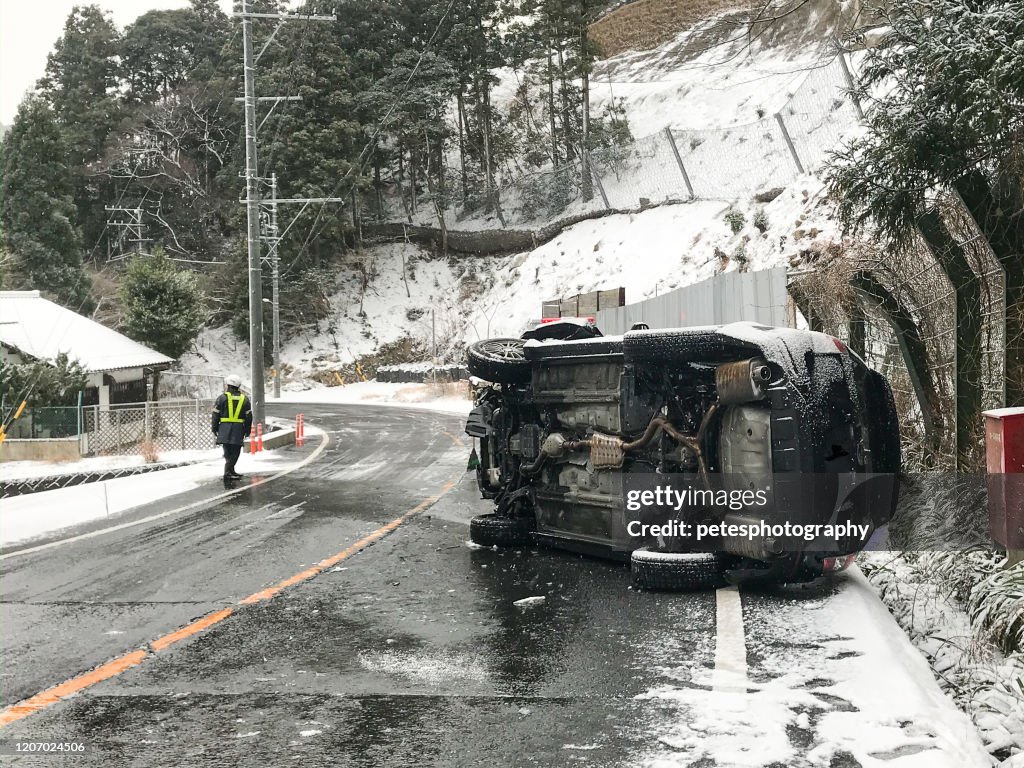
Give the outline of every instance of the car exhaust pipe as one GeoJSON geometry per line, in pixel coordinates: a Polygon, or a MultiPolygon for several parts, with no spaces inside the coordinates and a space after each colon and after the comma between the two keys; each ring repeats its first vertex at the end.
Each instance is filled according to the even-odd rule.
{"type": "Polygon", "coordinates": [[[715,382],[719,400],[723,404],[741,404],[763,399],[765,395],[763,388],[771,379],[771,370],[763,358],[753,358],[745,360],[727,363],[717,366],[715,370],[715,382]]]}

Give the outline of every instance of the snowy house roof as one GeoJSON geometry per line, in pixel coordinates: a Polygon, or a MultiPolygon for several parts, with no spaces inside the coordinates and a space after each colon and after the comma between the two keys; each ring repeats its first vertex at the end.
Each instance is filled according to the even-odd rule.
{"type": "Polygon", "coordinates": [[[175,361],[101,324],[41,297],[39,291],[0,291],[0,343],[26,356],[41,360],[52,361],[62,352],[79,362],[87,372],[96,373],[128,368],[165,367],[175,361]]]}

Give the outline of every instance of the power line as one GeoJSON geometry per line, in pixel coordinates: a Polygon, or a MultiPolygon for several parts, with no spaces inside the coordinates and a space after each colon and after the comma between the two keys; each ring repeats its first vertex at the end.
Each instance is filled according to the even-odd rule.
{"type": "MultiPolygon", "coordinates": [[[[295,19],[305,19],[309,21],[336,21],[336,17],[310,14],[257,13],[248,11],[248,0],[241,0],[241,11],[232,15],[241,18],[243,41],[243,69],[246,163],[245,168],[246,191],[249,309],[251,392],[253,415],[257,424],[265,424],[265,385],[264,376],[262,276],[260,218],[260,178],[258,173],[257,142],[255,75],[256,58],[253,53],[252,19],[275,19],[279,21],[278,30],[285,22],[295,19]]],[[[276,28],[270,39],[277,34],[276,28]]]]}
{"type": "MultiPolygon", "coordinates": [[[[352,164],[331,190],[329,197],[333,198],[337,195],[342,186],[352,175],[353,169],[357,164],[361,175],[370,156],[370,148],[375,148],[377,139],[381,132],[389,123],[391,116],[398,105],[398,99],[405,95],[413,79],[418,72],[424,58],[440,32],[441,28],[451,11],[455,0],[450,0],[419,56],[402,87],[401,91],[392,101],[389,108],[358,156],[356,164],[352,164]]],[[[308,252],[309,243],[322,232],[323,227],[314,234],[314,230],[320,222],[326,204],[321,204],[300,249],[298,254],[283,274],[288,274],[294,269],[300,258],[308,252]]],[[[292,223],[305,211],[305,205],[296,216],[292,223]]]]}

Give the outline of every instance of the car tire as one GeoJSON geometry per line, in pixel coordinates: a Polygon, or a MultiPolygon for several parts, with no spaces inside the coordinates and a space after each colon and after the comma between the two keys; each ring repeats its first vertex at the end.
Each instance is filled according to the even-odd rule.
{"type": "Polygon", "coordinates": [[[701,360],[722,360],[737,354],[743,355],[756,350],[753,346],[744,345],[721,335],[715,330],[692,328],[630,331],[623,336],[622,349],[625,362],[670,365],[701,360]]]}
{"type": "Polygon", "coordinates": [[[719,588],[726,584],[724,576],[725,562],[720,555],[713,553],[671,553],[639,549],[633,551],[631,557],[632,580],[635,587],[651,590],[686,591],[700,591],[719,588]]]}
{"type": "Polygon", "coordinates": [[[530,365],[525,356],[525,343],[522,339],[506,338],[496,338],[473,342],[467,349],[467,368],[472,375],[489,382],[503,384],[521,384],[530,380],[530,365]]]}
{"type": "Polygon", "coordinates": [[[532,541],[530,535],[533,529],[533,520],[528,518],[512,518],[501,516],[492,513],[473,517],[470,522],[470,539],[475,544],[486,547],[514,548],[529,545],[532,541]]]}

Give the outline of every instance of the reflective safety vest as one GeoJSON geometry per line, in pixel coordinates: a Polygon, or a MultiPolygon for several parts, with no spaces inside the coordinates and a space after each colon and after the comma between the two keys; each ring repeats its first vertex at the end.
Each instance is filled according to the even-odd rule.
{"type": "Polygon", "coordinates": [[[240,423],[244,421],[241,416],[243,405],[245,401],[245,394],[236,395],[226,392],[227,403],[226,404],[227,415],[221,418],[219,422],[240,423]]]}

